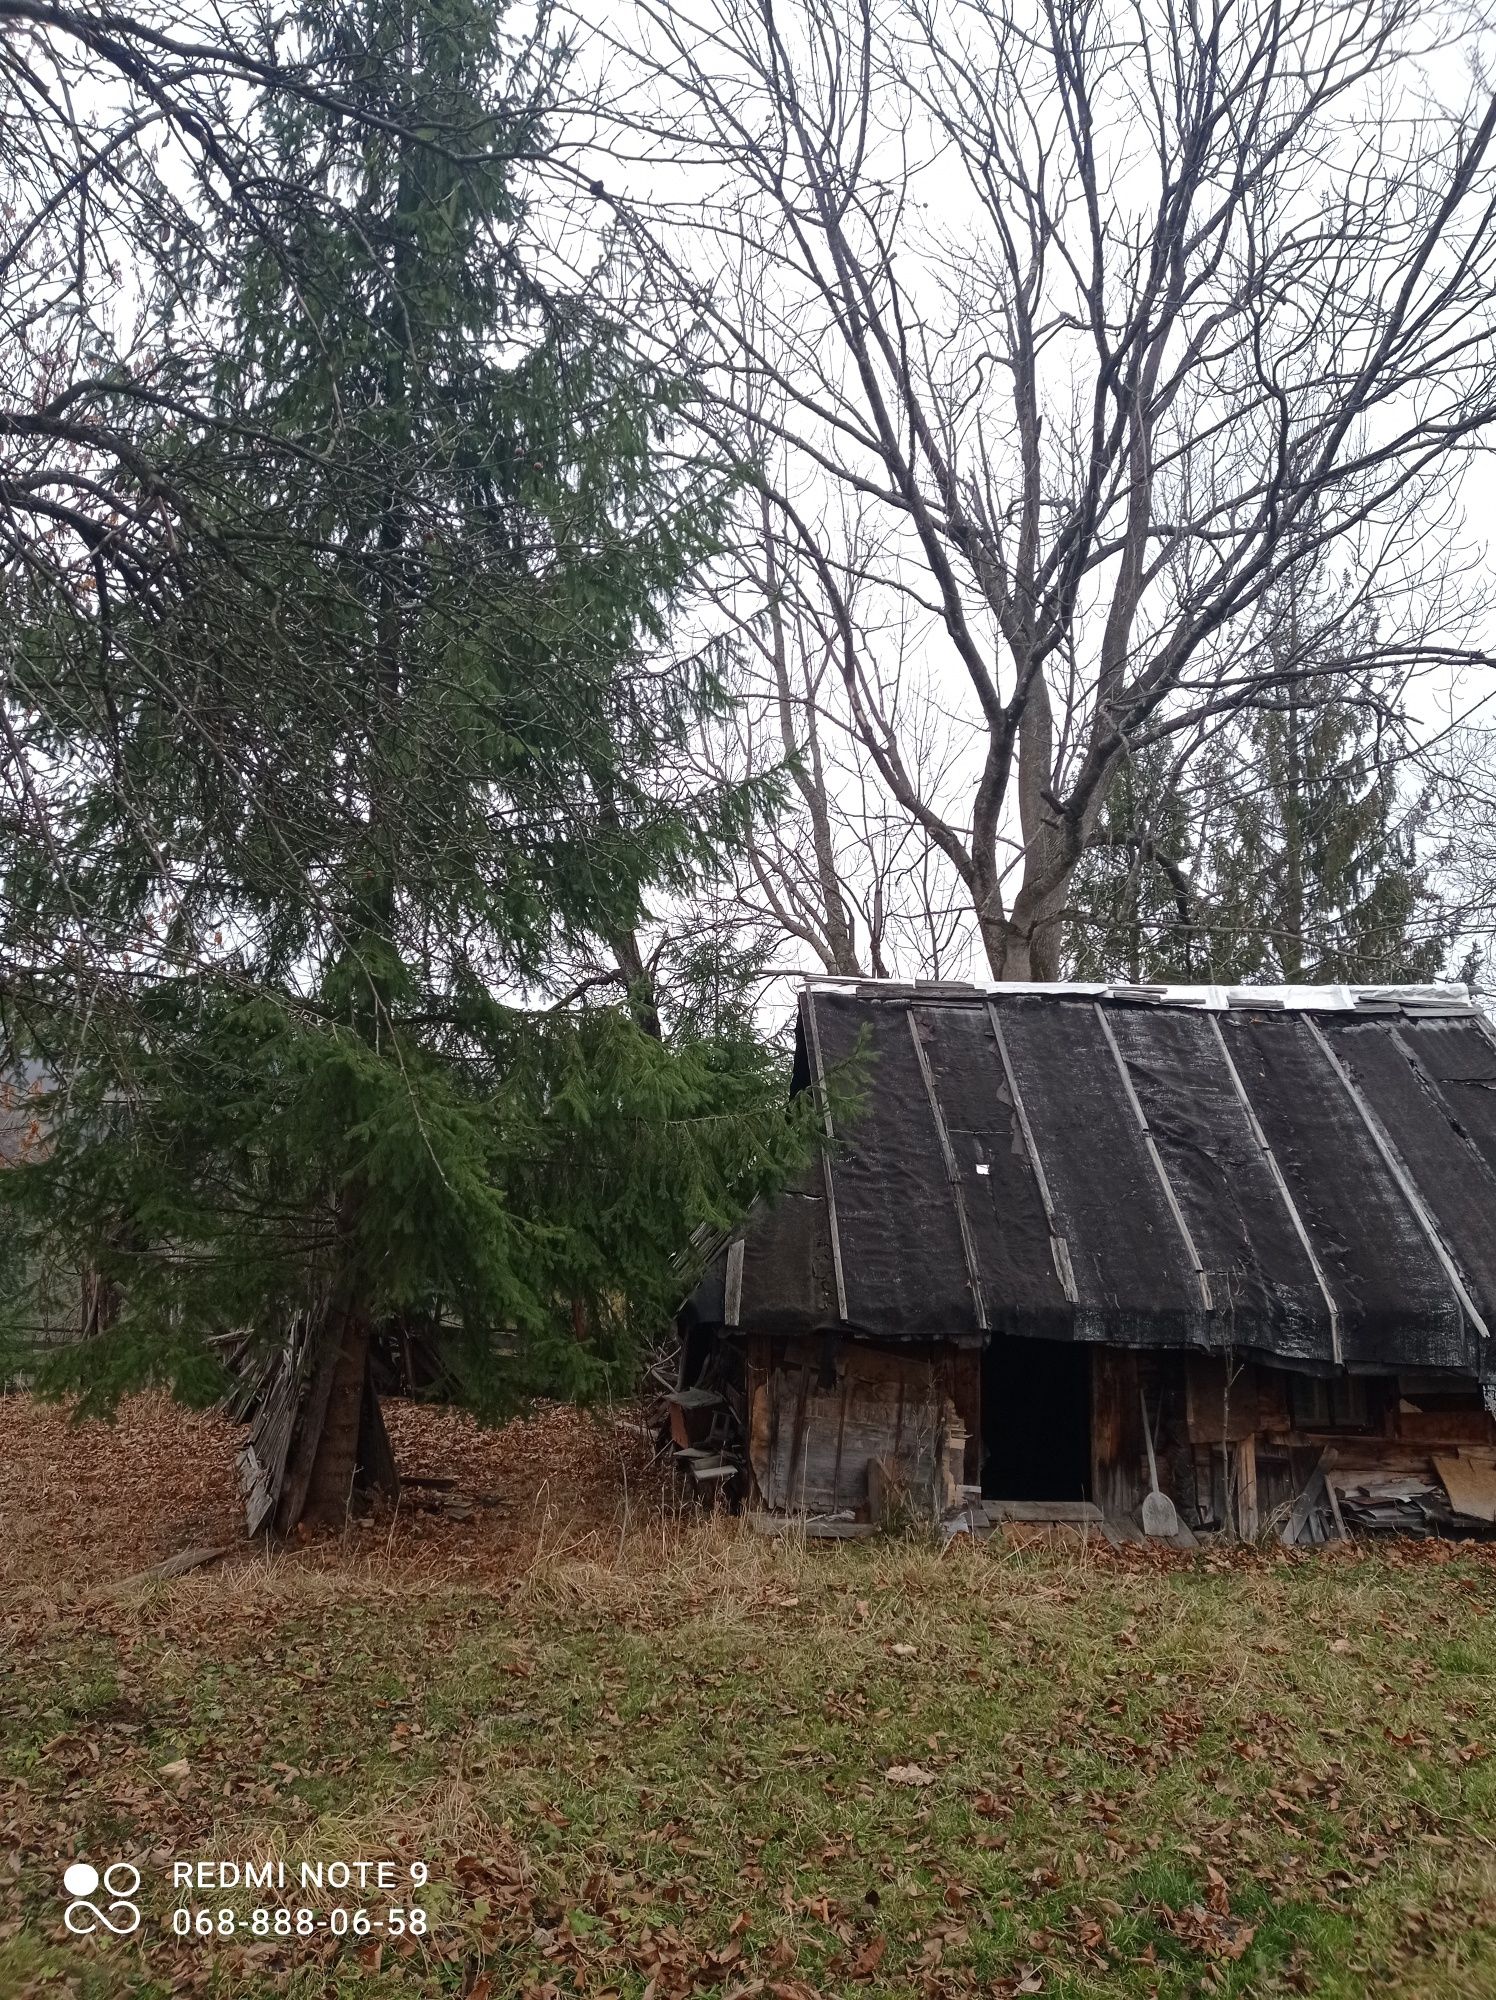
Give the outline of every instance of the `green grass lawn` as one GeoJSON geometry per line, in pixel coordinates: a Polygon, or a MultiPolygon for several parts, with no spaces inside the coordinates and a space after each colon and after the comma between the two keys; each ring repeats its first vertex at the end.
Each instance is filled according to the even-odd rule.
{"type": "MultiPolygon", "coordinates": [[[[601,1559],[542,1558],[506,1584],[468,1582],[375,1558],[314,1566],[295,1556],[206,1573],[14,1624],[0,1670],[0,1994],[395,1994],[685,1996],[1264,1994],[1496,1995],[1496,1566],[1485,1551],[1354,1551],[1309,1558],[1088,1558],[1082,1553],[881,1543],[802,1549],[707,1525],[638,1527],[601,1559]],[[429,1865],[424,1938],[174,1940],[173,1903],[248,1911],[267,1897],[173,1891],[170,1864],[181,1859],[376,1859],[429,1865]],[[66,1937],[60,1871],[74,1856],[139,1865],[144,1924],[131,1940],[66,1937]]],[[[288,1906],[357,1900],[289,1891],[288,1906]]]]}

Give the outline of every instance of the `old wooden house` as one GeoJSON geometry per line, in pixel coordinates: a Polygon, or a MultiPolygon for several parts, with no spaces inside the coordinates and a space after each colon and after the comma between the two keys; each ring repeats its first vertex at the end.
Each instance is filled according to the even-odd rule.
{"type": "Polygon", "coordinates": [[[1496,1518],[1496,1341],[1496,1036],[1462,989],[994,987],[819,980],[801,994],[792,1089],[820,1095],[830,1144],[810,1177],[721,1244],[683,1315],[682,1372],[670,1405],[677,1450],[693,1477],[767,1516],[842,1535],[864,1531],[893,1506],[911,1505],[957,1526],[1011,1519],[1089,1520],[1111,1535],[1131,1535],[1150,1484],[1149,1445],[1185,1536],[1210,1530],[1317,1540],[1358,1525],[1443,1533],[1496,1518]],[[859,1102],[847,1113],[836,1079],[849,1078],[859,1102]]]}

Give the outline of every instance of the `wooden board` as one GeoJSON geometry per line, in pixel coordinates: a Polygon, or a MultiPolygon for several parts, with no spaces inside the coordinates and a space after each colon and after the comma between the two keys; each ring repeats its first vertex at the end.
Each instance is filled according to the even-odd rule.
{"type": "Polygon", "coordinates": [[[1191,1443],[1241,1443],[1258,1430],[1258,1404],[1255,1368],[1249,1364],[1231,1364],[1219,1357],[1190,1355],[1186,1367],[1186,1432],[1191,1443]]]}
{"type": "Polygon", "coordinates": [[[981,1384],[982,1352],[979,1347],[956,1348],[951,1360],[950,1396],[966,1431],[965,1460],[965,1478],[968,1483],[978,1483],[981,1476],[981,1384]]]}
{"type": "Polygon", "coordinates": [[[1287,1546],[1296,1545],[1309,1531],[1316,1508],[1322,1503],[1328,1507],[1325,1482],[1338,1457],[1334,1448],[1325,1448],[1280,1530],[1280,1541],[1287,1546]]]}
{"type": "Polygon", "coordinates": [[[752,1532],[767,1538],[803,1538],[807,1540],[853,1540],[870,1538],[878,1532],[876,1526],[870,1523],[847,1520],[818,1518],[800,1519],[755,1512],[748,1517],[752,1532]]]}
{"type": "Polygon", "coordinates": [[[1490,1444],[1493,1434],[1492,1418],[1482,1409],[1399,1409],[1396,1415],[1396,1434],[1401,1439],[1459,1446],[1467,1443],[1490,1444]]]}
{"type": "Polygon", "coordinates": [[[1144,1447],[1141,1424],[1138,1357],[1130,1351],[1096,1347],[1092,1359],[1092,1493],[1105,1514],[1112,1519],[1129,1517],[1140,1503],[1147,1484],[1142,1470],[1144,1447]]]}
{"type": "Polygon", "coordinates": [[[749,1417],[749,1449],[754,1477],[762,1504],[776,1511],[826,1515],[853,1509],[865,1518],[868,1510],[868,1465],[874,1458],[885,1461],[911,1493],[933,1494],[944,1433],[956,1416],[950,1395],[953,1357],[921,1351],[905,1354],[841,1340],[827,1354],[821,1341],[789,1342],[753,1386],[749,1417]]]}
{"type": "Polygon", "coordinates": [[[1236,1446],[1237,1531],[1243,1541],[1253,1541],[1257,1538],[1260,1523],[1258,1482],[1255,1437],[1249,1436],[1236,1446]]]}
{"type": "Polygon", "coordinates": [[[1433,1467],[1448,1494],[1451,1506],[1457,1514],[1490,1523],[1496,1523],[1496,1461],[1490,1454],[1461,1456],[1434,1456],[1433,1467]]]}
{"type": "Polygon", "coordinates": [[[1258,1365],[1256,1376],[1259,1433],[1281,1433],[1292,1430],[1287,1378],[1283,1370],[1258,1365]]]}

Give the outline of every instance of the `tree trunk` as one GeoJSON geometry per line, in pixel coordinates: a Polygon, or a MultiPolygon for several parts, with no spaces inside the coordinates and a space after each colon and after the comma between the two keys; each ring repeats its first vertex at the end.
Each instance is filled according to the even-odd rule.
{"type": "Polygon", "coordinates": [[[653,977],[643,958],[636,932],[629,930],[618,934],[611,942],[615,958],[626,985],[629,1011],[640,1030],[658,1041],[663,1037],[653,977]]]}
{"type": "Polygon", "coordinates": [[[286,1537],[304,1523],[309,1527],[341,1527],[346,1520],[355,1490],[395,1495],[399,1488],[393,1455],[370,1375],[370,1327],[366,1313],[347,1309],[324,1325],[325,1346],[311,1368],[299,1376],[288,1452],[275,1496],[273,1523],[276,1534],[286,1537]]]}
{"type": "Polygon", "coordinates": [[[1063,924],[1071,883],[1079,860],[1080,846],[1071,829],[1050,824],[1031,837],[1022,883],[1005,922],[981,925],[994,978],[1003,982],[1052,982],[1059,979],[1063,924]]]}
{"type": "Polygon", "coordinates": [[[1060,952],[1063,912],[1072,869],[1054,891],[1046,893],[1039,907],[1026,914],[1017,908],[1003,930],[1000,955],[992,970],[1000,982],[1054,983],[1060,979],[1060,952]]]}
{"type": "Polygon", "coordinates": [[[1292,705],[1286,712],[1286,779],[1284,821],[1284,890],[1281,917],[1281,944],[1279,952],[1281,975],[1286,982],[1294,983],[1303,980],[1306,953],[1305,920],[1306,905],[1304,857],[1304,789],[1301,765],[1300,714],[1292,705]]]}
{"type": "Polygon", "coordinates": [[[369,1495],[380,1494],[392,1499],[399,1494],[399,1481],[392,1448],[375,1388],[371,1364],[366,1358],[360,1413],[357,1454],[354,1479],[355,1490],[369,1495]]]}
{"type": "Polygon", "coordinates": [[[983,912],[1002,905],[996,889],[996,846],[988,848],[991,891],[978,897],[978,917],[994,978],[1002,982],[1054,982],[1060,979],[1064,924],[1073,879],[1085,848],[1094,836],[1105,799],[1120,767],[1116,749],[1106,753],[1080,810],[1059,810],[1049,789],[1054,781],[1053,725],[1047,688],[1041,675],[1035,677],[1019,730],[1018,793],[1024,848],[1022,879],[1007,917],[993,922],[983,912]]]}
{"type": "Polygon", "coordinates": [[[331,1377],[322,1422],[311,1447],[306,1494],[301,1517],[310,1526],[341,1526],[349,1510],[358,1463],[370,1334],[365,1316],[350,1312],[343,1315],[338,1343],[331,1362],[331,1377]]]}

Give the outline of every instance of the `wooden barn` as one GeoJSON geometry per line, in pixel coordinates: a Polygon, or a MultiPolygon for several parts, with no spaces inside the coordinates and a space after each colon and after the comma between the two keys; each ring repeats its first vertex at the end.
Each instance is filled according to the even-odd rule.
{"type": "Polygon", "coordinates": [[[1210,1531],[1314,1541],[1359,1528],[1473,1533],[1496,1518],[1496,1035],[1461,989],[996,987],[817,980],[800,995],[793,1090],[820,1094],[830,1144],[806,1184],[759,1211],[719,1249],[682,1316],[682,1363],[670,1416],[680,1461],[701,1486],[736,1497],[764,1518],[850,1536],[904,1510],[979,1530],[1000,1521],[1088,1522],[1112,1538],[1133,1536],[1153,1480],[1174,1505],[1180,1539],[1210,1531]],[[838,1111],[837,1076],[851,1076],[861,1099],[851,1116],[838,1111]]]}

